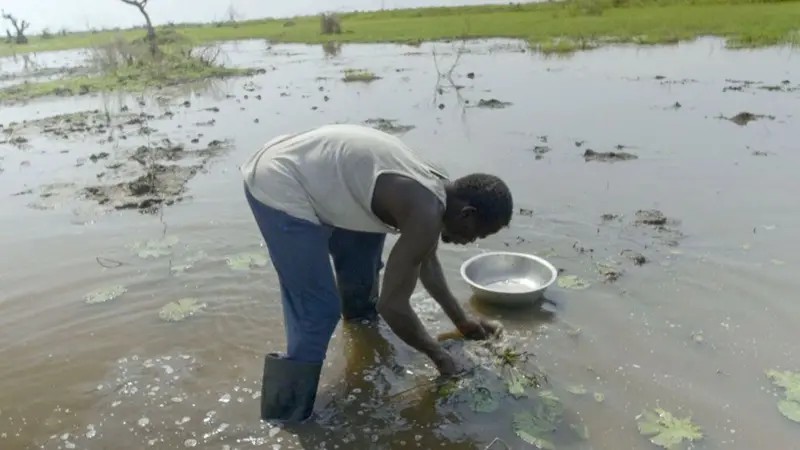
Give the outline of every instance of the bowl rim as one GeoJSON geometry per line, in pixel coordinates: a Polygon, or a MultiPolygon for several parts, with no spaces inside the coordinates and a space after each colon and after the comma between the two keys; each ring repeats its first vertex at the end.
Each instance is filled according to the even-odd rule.
{"type": "Polygon", "coordinates": [[[534,254],[518,252],[500,251],[488,251],[473,256],[469,258],[461,264],[460,271],[462,279],[472,287],[486,291],[492,291],[485,286],[480,285],[466,275],[466,269],[470,264],[479,259],[490,256],[499,255],[505,255],[521,257],[533,260],[541,264],[550,270],[551,276],[549,280],[537,289],[533,289],[519,294],[530,294],[528,293],[543,291],[555,282],[558,276],[558,271],[552,263],[541,257],[534,254]]]}

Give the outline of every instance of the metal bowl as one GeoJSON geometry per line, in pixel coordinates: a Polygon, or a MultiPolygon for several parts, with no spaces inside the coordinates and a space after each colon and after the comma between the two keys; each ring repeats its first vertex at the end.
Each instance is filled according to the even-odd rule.
{"type": "Polygon", "coordinates": [[[471,288],[476,297],[480,300],[500,305],[516,306],[532,304],[542,300],[545,290],[556,280],[558,272],[552,264],[542,258],[529,254],[509,252],[489,252],[472,257],[463,263],[461,267],[461,275],[471,288]]]}

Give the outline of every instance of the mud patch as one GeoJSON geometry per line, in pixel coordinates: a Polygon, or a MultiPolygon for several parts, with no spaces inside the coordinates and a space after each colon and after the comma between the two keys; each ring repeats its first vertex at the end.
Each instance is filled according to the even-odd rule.
{"type": "Polygon", "coordinates": [[[800,84],[794,84],[789,80],[781,80],[780,82],[768,84],[760,81],[725,79],[726,85],[721,91],[726,92],[730,91],[737,92],[743,92],[755,89],[772,92],[777,92],[790,93],[800,90],[800,84]]]}
{"type": "MultiPolygon", "coordinates": [[[[73,183],[64,183],[47,185],[39,188],[40,201],[28,205],[37,209],[51,209],[72,198],[96,202],[104,210],[137,210],[142,213],[156,213],[164,206],[171,205],[184,199],[187,183],[207,165],[209,161],[229,148],[227,141],[213,140],[204,148],[188,149],[182,144],[173,143],[170,139],[163,139],[159,143],[139,147],[132,151],[119,151],[113,156],[106,152],[102,152],[90,155],[88,159],[96,164],[102,161],[109,161],[95,177],[103,183],[79,186],[73,183]],[[189,160],[183,164],[169,164],[167,163],[189,160]]],[[[76,165],[81,166],[86,162],[86,158],[81,158],[76,165]]]]}
{"type": "Polygon", "coordinates": [[[552,149],[548,146],[542,145],[536,145],[538,146],[534,146],[532,150],[535,155],[535,159],[538,160],[542,159],[545,154],[549,153],[552,149]]]}
{"type": "Polygon", "coordinates": [[[755,114],[748,112],[741,112],[731,117],[719,116],[719,118],[728,120],[740,126],[745,126],[749,123],[753,121],[765,119],[774,120],[776,116],[769,115],[755,114]]]}
{"type": "Polygon", "coordinates": [[[661,226],[666,225],[667,221],[667,218],[661,211],[652,209],[654,210],[640,210],[636,212],[635,219],[636,224],[644,225],[661,226]]]}
{"type": "Polygon", "coordinates": [[[82,191],[81,198],[92,200],[103,206],[118,210],[135,209],[145,213],[156,213],[162,205],[170,205],[182,200],[186,189],[186,184],[198,171],[203,166],[192,166],[186,167],[175,165],[168,166],[157,164],[148,168],[146,173],[131,181],[125,181],[110,185],[98,185],[85,187],[82,191]]]}
{"type": "Polygon", "coordinates": [[[501,101],[492,97],[491,99],[480,99],[478,103],[474,106],[480,108],[496,109],[500,109],[505,108],[513,104],[510,102],[501,101]]]}
{"type": "Polygon", "coordinates": [[[143,113],[138,114],[132,113],[116,113],[112,116],[110,112],[97,109],[74,113],[57,115],[19,123],[13,122],[7,125],[4,131],[8,133],[39,135],[64,139],[84,139],[88,136],[109,134],[111,138],[115,133],[121,136],[126,134],[126,128],[136,127],[140,131],[147,120],[155,119],[155,116],[143,113]]]}
{"type": "Polygon", "coordinates": [[[620,151],[604,152],[597,152],[591,149],[587,149],[583,155],[585,161],[614,162],[638,159],[638,156],[630,153],[620,151]]]}
{"type": "Polygon", "coordinates": [[[626,249],[621,252],[621,256],[625,257],[631,261],[637,266],[641,266],[647,263],[647,258],[642,254],[633,250],[626,249]]]}
{"type": "Polygon", "coordinates": [[[597,270],[605,282],[612,283],[616,281],[621,277],[623,273],[622,269],[618,268],[616,263],[608,262],[601,263],[597,263],[597,270]]]}
{"type": "Polygon", "coordinates": [[[666,246],[674,247],[678,245],[678,241],[684,236],[677,228],[679,221],[669,218],[661,211],[654,209],[647,210],[639,210],[635,213],[634,224],[635,226],[651,228],[658,233],[658,237],[666,246]]]}
{"type": "Polygon", "coordinates": [[[661,75],[657,75],[653,78],[657,81],[662,85],[684,85],[688,84],[697,83],[699,80],[686,78],[682,79],[669,79],[668,77],[661,75]]]}
{"type": "Polygon", "coordinates": [[[368,119],[364,122],[366,126],[367,125],[379,130],[392,134],[403,134],[415,128],[415,125],[406,125],[398,124],[396,120],[393,120],[381,118],[375,118],[373,119],[368,119]]]}

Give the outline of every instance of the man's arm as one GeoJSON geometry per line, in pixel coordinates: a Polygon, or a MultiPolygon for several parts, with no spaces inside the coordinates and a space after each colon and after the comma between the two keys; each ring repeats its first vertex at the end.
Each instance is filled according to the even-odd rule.
{"type": "Polygon", "coordinates": [[[433,249],[439,236],[439,225],[431,220],[422,219],[408,222],[404,227],[401,235],[390,253],[385,270],[382,289],[377,306],[378,311],[395,334],[409,345],[428,356],[437,366],[443,375],[453,374],[456,370],[454,362],[435,339],[430,336],[410,305],[410,297],[414,290],[418,279],[422,262],[433,249]]]}
{"type": "Polygon", "coordinates": [[[423,261],[421,266],[420,275],[420,279],[424,287],[437,303],[440,305],[454,325],[458,328],[467,321],[467,315],[448,287],[436,252],[436,246],[423,261]]]}

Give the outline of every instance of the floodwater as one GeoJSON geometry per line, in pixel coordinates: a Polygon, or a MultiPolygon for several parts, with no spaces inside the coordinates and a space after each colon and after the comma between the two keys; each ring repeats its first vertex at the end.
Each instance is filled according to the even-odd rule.
{"type": "MultiPolygon", "coordinates": [[[[435,63],[431,46],[345,45],[337,56],[317,46],[285,45],[269,47],[259,40],[224,45],[232,65],[264,67],[266,74],[140,98],[117,95],[54,99],[0,108],[0,123],[28,141],[0,145],[0,287],[0,449],[127,448],[298,449],[401,448],[484,449],[497,437],[514,449],[531,448],[516,436],[507,413],[515,400],[504,398],[501,413],[483,414],[436,400],[433,368],[383,327],[339,326],[330,347],[318,405],[321,422],[294,431],[258,423],[259,391],[263,354],[284,348],[278,285],[245,200],[237,167],[265,141],[279,134],[330,122],[362,122],[380,117],[413,127],[402,138],[456,175],[483,170],[503,176],[513,191],[517,210],[509,229],[468,247],[444,245],[439,253],[452,289],[471,311],[502,321],[509,343],[534,354],[530,362],[547,376],[548,388],[563,401],[565,417],[589,431],[588,440],[556,435],[558,449],[656,449],[636,429],[636,418],[643,410],[661,407],[700,426],[706,436],[694,449],[796,449],[800,427],[778,413],[776,392],[763,372],[768,369],[800,370],[796,326],[799,258],[797,253],[798,131],[800,60],[786,48],[730,52],[717,39],[676,46],[606,48],[565,58],[548,58],[522,51],[514,42],[490,41],[469,45],[446,81],[436,71],[449,72],[458,44],[437,43],[435,63]],[[116,157],[165,139],[204,149],[214,139],[231,144],[207,159],[187,181],[182,200],[153,214],[107,209],[91,199],[78,199],[75,186],[95,185],[115,176],[116,157]],[[470,291],[458,274],[460,263],[481,251],[506,249],[538,254],[583,282],[551,285],[546,298],[556,304],[517,311],[491,309],[470,300],[470,291]],[[123,107],[152,114],[147,123],[123,127],[128,138],[108,142],[104,134],[71,133],[65,138],[9,123],[95,109],[115,114],[123,107]],[[188,298],[205,307],[181,322],[162,321],[158,312],[168,303],[188,298]],[[367,85],[340,81],[344,68],[366,68],[383,77],[367,85]],[[635,153],[638,159],[616,162],[584,161],[583,151],[635,153]],[[658,225],[636,224],[638,210],[659,209],[667,218],[658,225]],[[87,294],[117,287],[115,299],[87,305],[87,294]],[[769,116],[740,125],[724,118],[744,112],[769,116]],[[481,99],[511,103],[501,108],[473,108],[481,99]]],[[[451,330],[444,314],[419,286],[412,303],[433,334],[451,330]]]]}

